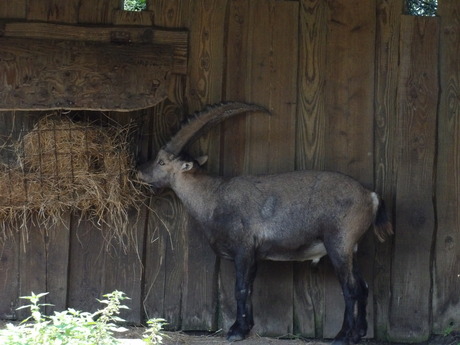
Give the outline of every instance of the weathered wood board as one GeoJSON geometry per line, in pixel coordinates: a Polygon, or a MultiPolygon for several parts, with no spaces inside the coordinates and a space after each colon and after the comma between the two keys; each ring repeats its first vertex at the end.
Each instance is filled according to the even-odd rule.
{"type": "MultiPolygon", "coordinates": [[[[62,215],[62,224],[57,224],[52,226],[45,230],[44,237],[44,244],[46,263],[46,286],[45,290],[36,292],[50,292],[45,301],[51,305],[47,307],[46,312],[51,315],[54,311],[61,311],[67,309],[68,279],[68,264],[70,257],[70,250],[69,245],[65,246],[60,245],[70,243],[70,211],[62,215]]],[[[30,244],[34,245],[34,241],[30,240],[30,244]]],[[[35,271],[28,274],[37,274],[35,271]]],[[[31,229],[32,232],[38,229],[31,229]]]]}
{"type": "MultiPolygon", "coordinates": [[[[250,44],[248,36],[250,29],[248,23],[251,15],[249,10],[250,0],[236,0],[229,3],[227,35],[225,75],[225,81],[223,93],[224,98],[230,100],[246,100],[249,84],[247,77],[249,65],[248,58],[250,44]]],[[[231,121],[225,121],[222,125],[222,162],[221,173],[225,176],[235,176],[244,173],[246,136],[246,116],[232,118],[231,121]]],[[[235,285],[235,271],[233,262],[226,260],[221,260],[219,274],[219,327],[227,332],[235,320],[236,314],[235,285]]]]}
{"type": "MultiPolygon", "coordinates": [[[[134,228],[132,234],[133,245],[126,248],[115,240],[110,241],[104,231],[96,228],[90,221],[83,219],[78,215],[74,214],[71,219],[70,244],[70,257],[67,261],[69,264],[67,296],[66,305],[75,309],[93,312],[103,306],[96,299],[101,299],[104,294],[117,290],[122,291],[131,299],[122,302],[131,309],[127,311],[123,311],[120,316],[128,322],[138,324],[142,321],[142,286],[141,282],[142,276],[143,239],[142,217],[138,225],[133,219],[131,223],[134,228]]],[[[132,215],[131,219],[138,218],[132,215]]]]}
{"type": "MultiPolygon", "coordinates": [[[[152,211],[148,213],[145,241],[145,270],[143,300],[143,307],[147,317],[161,317],[168,320],[168,328],[180,329],[181,322],[182,289],[184,282],[184,266],[186,242],[185,232],[187,219],[184,208],[172,191],[168,190],[151,196],[150,207],[152,211]]],[[[151,153],[155,154],[158,150],[170,137],[172,129],[177,128],[182,112],[174,105],[164,102],[152,110],[150,133],[158,133],[149,144],[151,153]]]]}
{"type": "Polygon", "coordinates": [[[80,1],[78,9],[78,23],[91,24],[97,23],[98,24],[111,24],[113,21],[113,12],[119,9],[122,3],[118,0],[91,0],[89,1],[80,1]]]}
{"type": "MultiPolygon", "coordinates": [[[[185,97],[188,102],[189,112],[202,109],[205,105],[222,101],[222,89],[224,50],[224,27],[227,0],[197,0],[192,2],[189,8],[190,47],[189,68],[185,97]]],[[[219,261],[209,245],[198,224],[189,217],[186,230],[186,236],[187,245],[185,261],[185,278],[182,309],[183,329],[196,330],[196,329],[217,330],[216,310],[217,306],[217,286],[219,261]]],[[[199,139],[191,149],[193,155],[207,154],[209,158],[205,169],[212,174],[218,174],[220,165],[220,126],[199,139]]]]}
{"type": "MultiPolygon", "coordinates": [[[[300,0],[299,60],[296,135],[296,143],[295,147],[296,157],[295,163],[298,170],[309,169],[324,170],[325,157],[324,152],[326,145],[325,139],[326,125],[325,103],[326,99],[325,88],[326,46],[323,42],[327,40],[329,10],[326,2],[321,0],[315,1],[300,0]]],[[[306,337],[321,337],[324,306],[323,302],[324,298],[324,273],[322,269],[314,268],[308,263],[294,263],[294,334],[299,334],[306,337]]]]}
{"type": "Polygon", "coordinates": [[[59,0],[42,0],[38,1],[27,1],[27,20],[35,20],[51,22],[57,22],[76,23],[78,19],[78,9],[80,4],[80,0],[68,0],[64,2],[59,0]]]}
{"type": "MultiPolygon", "coordinates": [[[[325,169],[339,171],[355,178],[365,186],[372,189],[373,185],[373,111],[375,36],[375,2],[341,0],[331,2],[328,29],[326,56],[326,100],[327,125],[326,130],[325,169]],[[355,11],[359,6],[360,12],[355,11]]],[[[342,327],[344,303],[339,283],[329,264],[325,279],[325,308],[323,328],[323,337],[333,338],[342,327]]],[[[373,233],[369,232],[360,242],[358,254],[358,261],[363,277],[369,285],[370,290],[367,311],[369,337],[373,336],[372,264],[373,254],[373,233]]]]}
{"type": "Polygon", "coordinates": [[[0,18],[8,18],[21,19],[25,18],[26,14],[26,0],[18,0],[16,1],[4,1],[0,2],[0,18]]]}
{"type": "MultiPolygon", "coordinates": [[[[376,28],[375,87],[374,107],[375,111],[374,128],[374,158],[375,190],[385,202],[388,215],[392,220],[392,211],[394,207],[395,183],[396,177],[394,155],[396,151],[395,136],[396,138],[397,104],[398,69],[394,68],[398,63],[399,53],[400,12],[404,2],[400,0],[390,2],[382,0],[377,2],[376,28]]],[[[382,339],[387,338],[389,309],[391,289],[391,263],[393,244],[392,239],[380,244],[376,239],[375,244],[374,271],[374,308],[375,336],[382,339]]]]}
{"type": "MultiPolygon", "coordinates": [[[[251,50],[249,54],[249,81],[248,100],[266,107],[273,113],[272,117],[265,114],[248,114],[246,133],[248,140],[245,152],[245,173],[257,174],[270,173],[279,173],[294,170],[295,166],[295,132],[297,75],[298,57],[298,2],[257,1],[251,3],[249,25],[252,29],[251,50]]],[[[254,332],[262,335],[289,334],[293,332],[293,263],[260,262],[254,286],[254,332]]]]}
{"type": "Polygon", "coordinates": [[[0,299],[0,319],[5,320],[13,320],[17,318],[17,313],[16,308],[18,307],[19,293],[19,263],[21,250],[20,245],[19,232],[14,232],[6,243],[1,244],[0,257],[0,284],[3,298],[0,299]]]}
{"type": "MultiPolygon", "coordinates": [[[[229,23],[227,51],[225,95],[227,99],[240,99],[267,106],[273,113],[272,117],[265,114],[251,114],[244,117],[231,119],[224,124],[222,172],[225,176],[234,176],[240,174],[251,174],[288,171],[294,169],[294,152],[288,148],[294,146],[295,100],[295,92],[297,80],[297,47],[291,45],[297,40],[298,28],[298,4],[272,1],[261,2],[241,1],[231,1],[228,19],[229,23]],[[294,52],[288,58],[283,54],[287,51],[294,52]],[[285,37],[293,37],[293,40],[285,40],[285,37]]],[[[253,331],[259,334],[292,333],[293,327],[293,313],[291,301],[293,297],[292,263],[259,262],[253,294],[255,326],[253,331]]],[[[222,261],[219,281],[222,328],[228,330],[234,320],[236,313],[234,294],[235,273],[231,263],[222,261]]]]}
{"type": "Polygon", "coordinates": [[[438,50],[439,22],[437,18],[428,18],[403,16],[401,21],[400,42],[400,69],[398,85],[397,141],[398,149],[396,156],[397,172],[396,179],[395,250],[393,258],[392,287],[389,336],[393,341],[425,341],[431,333],[430,313],[431,305],[431,272],[432,242],[435,225],[435,212],[432,198],[435,151],[437,111],[439,86],[438,79],[438,50]],[[418,58],[424,56],[423,60],[418,58]]]}
{"type": "Polygon", "coordinates": [[[64,25],[35,22],[21,23],[12,23],[8,22],[1,25],[1,33],[0,37],[21,38],[29,38],[49,40],[67,40],[76,41],[107,42],[123,44],[131,43],[135,44],[137,43],[159,45],[172,45],[177,63],[175,67],[174,73],[186,74],[186,65],[188,37],[188,31],[185,30],[173,29],[168,30],[151,27],[115,26],[99,26],[95,27],[89,26],[64,25]]]}
{"type": "Polygon", "coordinates": [[[187,33],[183,31],[163,31],[150,28],[101,28],[94,30],[84,27],[45,24],[41,23],[17,24],[6,24],[0,39],[0,110],[39,110],[62,109],[112,110],[125,111],[152,107],[167,97],[169,80],[172,74],[185,74],[187,65],[187,33]]]}
{"type": "Polygon", "coordinates": [[[439,106],[438,153],[437,164],[436,187],[437,230],[434,263],[433,310],[433,332],[442,334],[450,330],[455,331],[460,331],[460,206],[459,198],[460,194],[460,1],[441,1],[439,5],[439,13],[441,17],[440,40],[441,53],[439,65],[442,89],[439,106]]]}
{"type": "MultiPolygon", "coordinates": [[[[41,303],[48,303],[53,305],[46,308],[46,313],[52,313],[53,310],[63,310],[66,306],[68,288],[67,281],[69,254],[69,223],[69,216],[63,216],[64,223],[46,228],[42,225],[38,225],[36,220],[30,221],[30,228],[28,232],[20,234],[20,245],[22,253],[19,263],[19,270],[18,274],[19,280],[18,296],[30,296],[33,291],[36,294],[46,292],[50,292],[46,297],[42,298],[41,303]],[[67,244],[67,246],[61,246],[61,244],[67,244]]],[[[16,312],[19,319],[22,319],[30,315],[29,309],[21,309],[16,312]]],[[[21,298],[18,302],[18,306],[26,305],[30,302],[21,298]]]]}
{"type": "Polygon", "coordinates": [[[68,296],[67,305],[69,307],[90,312],[96,311],[99,307],[96,299],[100,299],[104,293],[111,292],[105,290],[104,281],[104,266],[106,253],[104,251],[104,241],[101,231],[95,230],[89,221],[80,219],[80,215],[74,214],[71,220],[70,247],[69,276],[68,296]]]}
{"type": "MultiPolygon", "coordinates": [[[[168,322],[167,329],[182,329],[182,305],[185,274],[185,263],[187,243],[187,217],[184,207],[172,191],[166,191],[160,194],[152,196],[150,206],[155,212],[149,212],[145,248],[145,275],[143,305],[145,313],[150,317],[164,317],[168,322]]],[[[160,147],[166,143],[180,126],[180,123],[184,116],[184,83],[184,75],[175,75],[169,86],[169,99],[152,109],[150,117],[151,123],[146,132],[152,138],[147,142],[149,155],[155,155],[160,147]]],[[[167,28],[188,27],[188,8],[181,0],[167,1],[152,2],[156,25],[167,28]]]]}

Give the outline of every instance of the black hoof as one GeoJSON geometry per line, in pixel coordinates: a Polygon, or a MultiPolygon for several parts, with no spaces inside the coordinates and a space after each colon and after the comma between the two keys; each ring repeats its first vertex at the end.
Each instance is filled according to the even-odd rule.
{"type": "Polygon", "coordinates": [[[227,335],[227,340],[231,342],[244,340],[249,333],[249,331],[251,330],[240,327],[238,324],[234,324],[230,329],[227,335]]]}
{"type": "Polygon", "coordinates": [[[334,339],[331,345],[348,345],[350,344],[348,339],[344,338],[346,339],[334,339]]]}
{"type": "Polygon", "coordinates": [[[365,336],[365,334],[363,335],[354,333],[352,337],[352,343],[355,344],[359,344],[363,336],[365,336]]]}
{"type": "Polygon", "coordinates": [[[240,334],[228,334],[227,337],[227,341],[231,342],[240,341],[245,339],[245,337],[240,334]]]}

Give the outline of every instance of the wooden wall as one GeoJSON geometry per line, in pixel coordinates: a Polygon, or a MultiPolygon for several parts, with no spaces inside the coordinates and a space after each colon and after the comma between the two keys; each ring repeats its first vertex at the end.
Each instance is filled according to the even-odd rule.
{"type": "MultiPolygon", "coordinates": [[[[288,1],[262,0],[148,0],[148,11],[140,14],[118,11],[119,0],[20,0],[0,3],[0,18],[75,24],[153,25],[189,29],[189,61],[187,77],[177,76],[170,87],[169,99],[153,108],[130,114],[113,114],[117,119],[144,116],[145,122],[140,157],[147,160],[167,140],[185,114],[222,100],[241,100],[265,105],[273,112],[271,117],[260,114],[230,120],[201,139],[193,148],[193,153],[210,153],[209,172],[229,176],[252,173],[270,173],[300,169],[338,170],[353,176],[382,195],[386,202],[395,226],[394,240],[380,244],[369,231],[360,247],[360,263],[371,289],[368,314],[370,322],[369,336],[403,342],[421,341],[432,335],[460,329],[460,3],[456,0],[440,0],[438,17],[420,18],[403,15],[403,0],[310,0],[288,1]]],[[[123,290],[132,298],[126,318],[136,323],[147,317],[161,316],[167,319],[171,328],[187,330],[227,330],[234,316],[232,264],[215,257],[173,193],[166,191],[151,198],[152,213],[144,212],[132,229],[137,236],[137,247],[125,254],[116,244],[105,251],[103,235],[84,222],[79,223],[77,215],[68,215],[68,225],[49,230],[46,236],[32,230],[27,241],[20,236],[5,245],[1,251],[0,283],[3,288],[0,300],[0,317],[9,319],[22,316],[13,310],[20,304],[18,297],[30,292],[51,291],[49,300],[57,309],[68,307],[94,310],[96,297],[115,289],[123,290]]],[[[316,268],[304,263],[262,263],[255,284],[255,332],[266,335],[295,335],[332,338],[341,326],[343,301],[327,257],[316,268]]],[[[14,112],[3,112],[0,118],[7,127],[14,112]]]]}

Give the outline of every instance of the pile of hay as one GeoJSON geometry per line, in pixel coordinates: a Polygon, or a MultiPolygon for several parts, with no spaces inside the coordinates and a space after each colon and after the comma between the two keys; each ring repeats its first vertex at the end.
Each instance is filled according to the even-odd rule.
{"type": "Polygon", "coordinates": [[[87,123],[79,123],[62,116],[47,116],[38,121],[32,130],[14,145],[18,158],[15,166],[0,165],[0,221],[3,225],[3,239],[6,235],[6,228],[14,225],[27,228],[31,215],[36,215],[38,220],[47,224],[60,222],[66,211],[80,211],[80,215],[90,219],[96,227],[110,231],[109,239],[115,236],[124,243],[129,240],[128,227],[128,210],[133,207],[138,209],[144,197],[134,177],[134,162],[128,146],[129,126],[120,126],[102,127],[87,123]]]}

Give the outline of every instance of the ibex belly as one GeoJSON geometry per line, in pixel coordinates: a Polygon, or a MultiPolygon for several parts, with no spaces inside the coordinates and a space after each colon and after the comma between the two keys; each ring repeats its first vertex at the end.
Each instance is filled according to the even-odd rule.
{"type": "Polygon", "coordinates": [[[311,260],[315,263],[319,261],[321,258],[327,254],[326,249],[323,243],[319,241],[317,241],[307,245],[302,245],[296,248],[288,248],[275,246],[271,246],[264,248],[263,245],[259,252],[259,257],[264,260],[283,261],[304,261],[311,260]]]}

